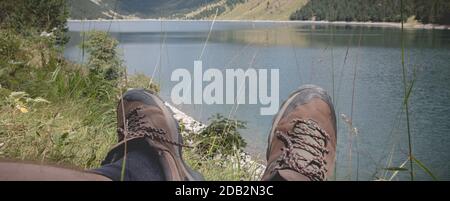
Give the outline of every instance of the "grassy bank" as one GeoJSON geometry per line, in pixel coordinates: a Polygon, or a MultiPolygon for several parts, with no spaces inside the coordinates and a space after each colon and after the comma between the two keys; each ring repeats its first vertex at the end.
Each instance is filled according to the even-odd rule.
{"type": "MultiPolygon", "coordinates": [[[[7,159],[32,161],[40,163],[49,163],[83,169],[98,167],[111,147],[117,142],[116,131],[116,106],[121,94],[128,88],[146,88],[153,91],[158,91],[159,87],[153,84],[150,78],[142,74],[125,75],[125,67],[116,49],[118,42],[103,32],[89,32],[85,43],[80,45],[90,56],[85,64],[77,64],[67,61],[63,56],[62,48],[58,46],[52,34],[44,35],[34,34],[24,35],[11,30],[0,30],[0,85],[0,158],[7,159]]],[[[245,165],[241,152],[244,146],[232,146],[240,143],[245,145],[236,128],[230,125],[235,121],[217,118],[211,122],[212,129],[219,127],[219,133],[226,134],[217,140],[209,127],[203,132],[195,133],[182,126],[185,137],[194,147],[184,151],[184,157],[191,166],[203,173],[208,180],[251,180],[260,178],[255,165],[245,165]],[[216,147],[227,147],[221,149],[216,147]]]]}
{"type": "Polygon", "coordinates": [[[70,63],[63,58],[61,50],[56,45],[53,37],[43,37],[36,35],[24,36],[9,30],[2,30],[0,34],[1,42],[1,62],[0,129],[0,157],[43,162],[48,161],[53,163],[71,165],[83,168],[97,167],[109,148],[116,141],[115,132],[114,103],[117,96],[117,91],[114,84],[94,75],[80,65],[70,63]]]}

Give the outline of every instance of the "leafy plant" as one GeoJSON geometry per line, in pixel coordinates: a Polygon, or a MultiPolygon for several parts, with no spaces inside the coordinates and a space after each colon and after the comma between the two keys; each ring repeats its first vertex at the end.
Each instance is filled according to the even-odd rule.
{"type": "Polygon", "coordinates": [[[217,155],[231,155],[238,151],[242,151],[246,147],[246,143],[239,133],[239,129],[246,129],[246,123],[242,121],[226,118],[220,114],[216,114],[209,119],[210,122],[208,126],[198,134],[198,139],[197,139],[199,143],[196,148],[198,149],[200,155],[204,155],[208,157],[213,157],[217,155]]]}
{"type": "Polygon", "coordinates": [[[118,42],[117,40],[109,36],[107,32],[96,31],[92,31],[87,33],[87,40],[81,44],[82,48],[85,49],[90,56],[89,57],[87,65],[91,73],[95,76],[99,76],[107,80],[116,80],[123,75],[124,69],[123,62],[117,50],[118,42]]]}

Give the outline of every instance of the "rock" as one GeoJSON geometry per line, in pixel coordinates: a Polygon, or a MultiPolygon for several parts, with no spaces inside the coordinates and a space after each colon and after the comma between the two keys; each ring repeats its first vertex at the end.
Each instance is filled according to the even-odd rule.
{"type": "Polygon", "coordinates": [[[180,122],[184,125],[186,130],[194,133],[198,133],[199,132],[206,127],[205,125],[200,122],[196,120],[190,116],[179,110],[175,107],[166,102],[165,101],[165,105],[172,110],[174,118],[179,122],[180,122]]]}
{"type": "Polygon", "coordinates": [[[52,37],[53,35],[53,33],[48,33],[45,31],[44,31],[39,35],[42,37],[52,37]]]}

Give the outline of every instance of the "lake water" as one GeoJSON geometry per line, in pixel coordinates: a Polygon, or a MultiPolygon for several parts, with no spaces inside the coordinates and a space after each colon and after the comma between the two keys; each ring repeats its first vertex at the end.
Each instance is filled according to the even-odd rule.
{"type": "MultiPolygon", "coordinates": [[[[398,167],[408,159],[408,145],[405,116],[402,106],[404,92],[401,61],[401,30],[393,27],[379,27],[331,25],[317,25],[300,23],[238,22],[215,22],[202,58],[204,69],[249,68],[264,69],[275,68],[280,70],[280,102],[286,98],[292,91],[301,85],[310,83],[318,85],[328,90],[334,101],[338,117],[338,138],[336,176],[338,180],[370,180],[385,176],[389,177],[393,172],[386,172],[385,167],[398,167]],[[341,114],[351,115],[353,104],[353,126],[358,129],[358,135],[351,137],[346,123],[340,118],[341,114]]],[[[442,180],[450,180],[450,31],[440,30],[405,30],[405,59],[408,72],[408,79],[416,78],[410,100],[410,119],[414,156],[428,167],[435,176],[442,180]]],[[[81,40],[80,32],[94,29],[108,31],[120,41],[120,48],[129,73],[143,73],[154,76],[161,85],[161,97],[170,103],[170,93],[176,82],[171,82],[170,77],[173,70],[179,68],[193,69],[194,63],[200,56],[211,26],[211,21],[126,21],[104,22],[94,21],[76,22],[69,22],[71,40],[65,50],[66,57],[74,61],[81,62],[84,56],[78,46],[81,40]]],[[[273,116],[259,116],[260,105],[241,104],[231,116],[248,122],[248,129],[241,131],[248,144],[247,150],[262,159],[264,158],[268,134],[273,116]]],[[[211,115],[217,113],[228,115],[234,105],[178,105],[177,107],[199,120],[206,122],[211,115]]],[[[421,180],[431,179],[419,166],[415,165],[416,177],[421,180]]],[[[395,180],[405,180],[409,178],[408,171],[400,171],[395,180]]]]}

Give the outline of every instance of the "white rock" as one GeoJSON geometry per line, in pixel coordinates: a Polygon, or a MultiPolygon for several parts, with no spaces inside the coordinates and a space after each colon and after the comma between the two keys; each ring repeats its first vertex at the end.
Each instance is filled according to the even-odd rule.
{"type": "Polygon", "coordinates": [[[48,33],[45,31],[44,31],[39,35],[42,37],[52,37],[53,35],[53,33],[48,33]]]}

